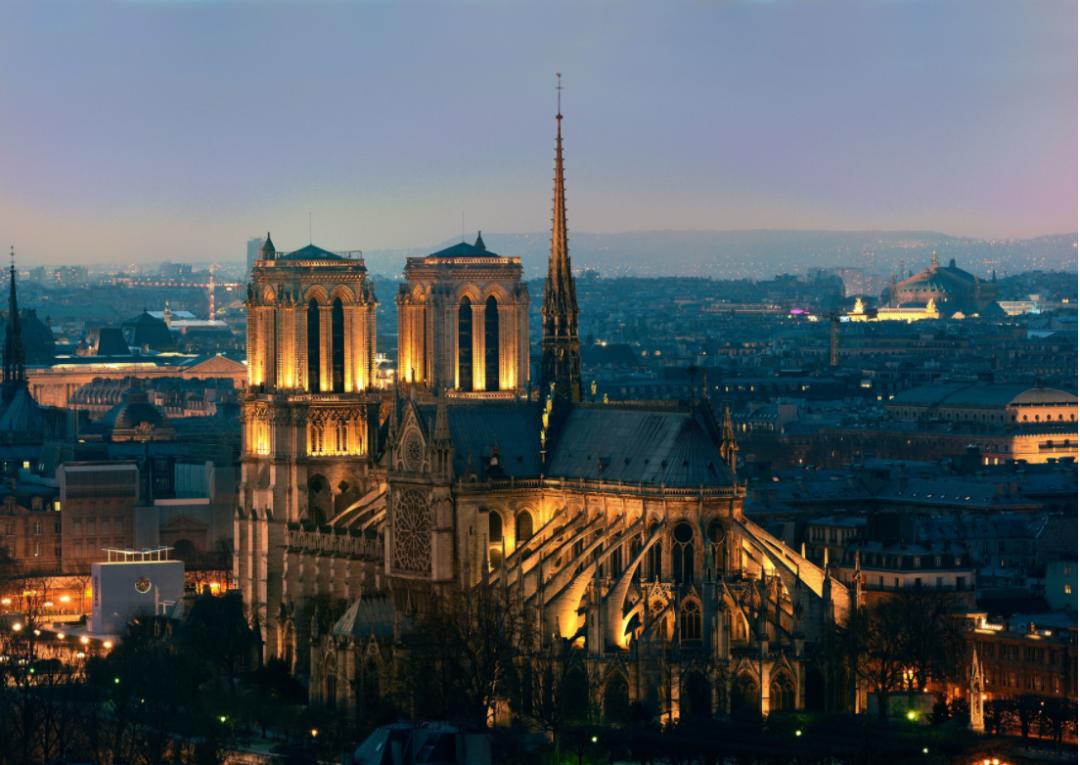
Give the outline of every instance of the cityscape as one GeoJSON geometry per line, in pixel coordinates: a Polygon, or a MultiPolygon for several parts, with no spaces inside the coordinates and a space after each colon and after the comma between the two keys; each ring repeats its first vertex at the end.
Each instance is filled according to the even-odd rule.
{"type": "Polygon", "coordinates": [[[168,2],[62,4],[0,7],[12,83],[0,106],[11,171],[0,176],[0,229],[5,245],[0,456],[0,765],[340,763],[350,765],[905,763],[984,765],[1077,762],[1078,509],[1077,6],[1066,3],[804,3],[737,1],[715,4],[435,4],[168,2]],[[894,96],[911,100],[868,138],[848,123],[896,106],[894,96]],[[722,69],[743,61],[745,82],[722,69]],[[769,61],[759,46],[786,46],[769,61]]]}

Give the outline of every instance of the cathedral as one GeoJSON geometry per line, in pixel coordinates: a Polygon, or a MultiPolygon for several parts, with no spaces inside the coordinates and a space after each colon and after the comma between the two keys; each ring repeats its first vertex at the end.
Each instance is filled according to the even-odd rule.
{"type": "Polygon", "coordinates": [[[376,295],[363,263],[311,246],[285,254],[276,251],[268,235],[248,288],[248,388],[244,404],[241,506],[236,513],[234,573],[253,622],[264,636],[265,654],[308,676],[311,701],[359,711],[392,696],[402,632],[425,599],[479,587],[505,587],[535,623],[539,642],[570,645],[590,716],[599,719],[638,701],[664,720],[803,708],[820,687],[807,660],[835,623],[843,621],[854,597],[844,585],[744,516],[734,430],[726,411],[718,416],[704,396],[682,406],[596,402],[582,387],[577,301],[568,245],[560,108],[557,118],[551,249],[541,311],[539,380],[530,381],[528,294],[519,260],[488,251],[482,237],[408,262],[396,298],[399,321],[397,386],[392,392],[373,388],[376,295]],[[348,605],[330,628],[320,627],[317,609],[333,601],[348,605]]]}

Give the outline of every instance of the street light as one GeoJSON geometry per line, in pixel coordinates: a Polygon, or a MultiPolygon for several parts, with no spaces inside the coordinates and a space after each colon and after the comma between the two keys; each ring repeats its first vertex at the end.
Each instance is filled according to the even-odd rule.
{"type": "Polygon", "coordinates": [[[319,734],[319,730],[316,728],[311,728],[309,732],[312,738],[316,738],[319,734]]]}

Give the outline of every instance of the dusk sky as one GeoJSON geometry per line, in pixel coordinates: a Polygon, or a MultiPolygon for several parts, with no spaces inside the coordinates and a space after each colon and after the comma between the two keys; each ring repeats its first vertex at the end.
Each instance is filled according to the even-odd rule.
{"type": "Polygon", "coordinates": [[[468,230],[539,232],[549,227],[555,103],[554,72],[562,71],[570,232],[737,228],[916,229],[990,238],[1072,232],[1077,228],[1077,2],[912,1],[860,2],[349,3],[159,2],[0,2],[0,236],[18,247],[21,263],[239,260],[247,237],[270,229],[282,250],[306,245],[310,210],[316,243],[332,249],[431,246],[468,230]]]}

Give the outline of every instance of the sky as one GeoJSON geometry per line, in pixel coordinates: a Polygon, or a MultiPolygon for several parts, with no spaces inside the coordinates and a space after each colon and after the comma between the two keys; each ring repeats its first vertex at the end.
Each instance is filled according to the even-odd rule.
{"type": "Polygon", "coordinates": [[[1073,0],[942,0],[579,2],[214,2],[207,0],[138,0],[116,3],[3,0],[0,4],[0,241],[17,245],[21,264],[240,260],[247,237],[271,231],[278,249],[295,249],[312,239],[329,250],[425,247],[474,230],[533,232],[550,228],[556,73],[561,71],[570,233],[678,229],[810,228],[931,230],[985,238],[1013,238],[1077,230],[1077,3],[1073,0]]]}

